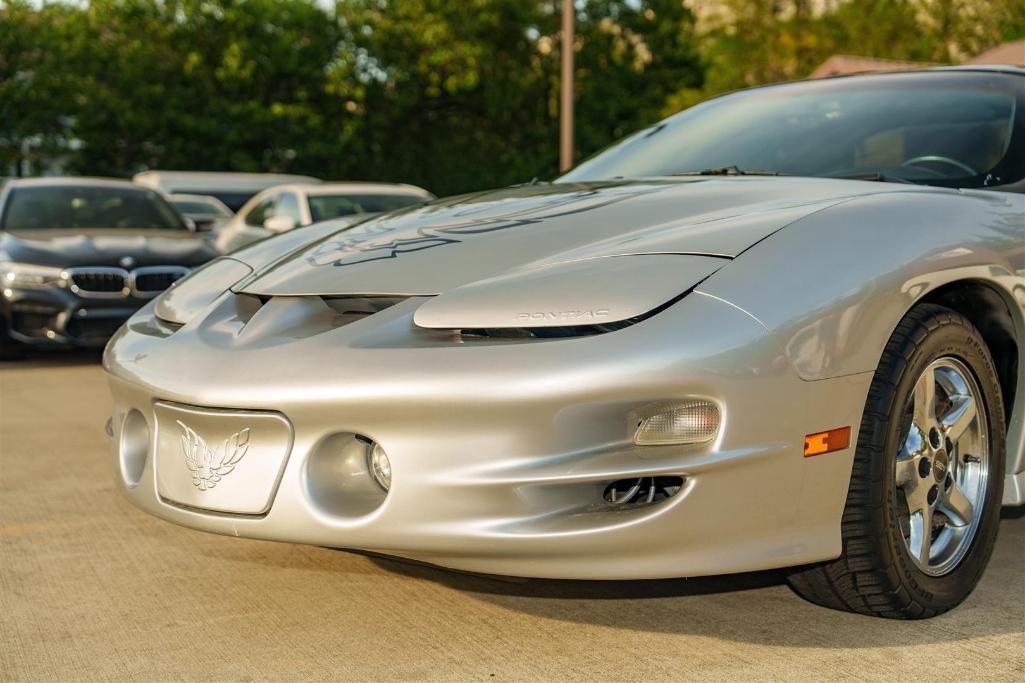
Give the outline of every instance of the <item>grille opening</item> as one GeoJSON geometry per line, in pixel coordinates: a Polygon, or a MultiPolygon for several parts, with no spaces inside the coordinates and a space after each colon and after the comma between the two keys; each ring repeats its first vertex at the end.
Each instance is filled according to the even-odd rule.
{"type": "Polygon", "coordinates": [[[324,302],[335,311],[342,314],[373,314],[384,310],[407,299],[407,297],[381,296],[364,296],[354,297],[349,296],[345,297],[323,297],[324,302]]]}
{"type": "MultiPolygon", "coordinates": [[[[409,297],[379,296],[348,296],[328,297],[315,295],[304,298],[321,302],[325,307],[319,310],[327,315],[320,317],[324,326],[322,331],[343,326],[384,310],[407,299],[409,297]]],[[[237,318],[244,323],[249,323],[263,307],[276,298],[274,296],[237,293],[234,298],[237,318]]]]}
{"type": "Polygon", "coordinates": [[[11,321],[11,327],[14,331],[26,336],[35,337],[46,337],[48,332],[54,325],[55,312],[43,312],[15,310],[12,314],[11,321]]]}
{"type": "Polygon", "coordinates": [[[120,293],[126,288],[126,278],[124,274],[112,272],[75,272],[70,278],[72,283],[80,290],[89,292],[106,293],[120,293]]]}
{"type": "Polygon", "coordinates": [[[682,489],[684,478],[677,476],[650,476],[617,480],[607,485],[603,493],[603,499],[610,506],[617,508],[634,508],[658,503],[673,497],[682,489]]]}
{"type": "Polygon", "coordinates": [[[121,326],[125,322],[125,318],[119,317],[100,317],[94,318],[84,317],[71,319],[67,324],[66,333],[71,337],[86,340],[106,339],[112,336],[121,326]]]}
{"type": "Polygon", "coordinates": [[[120,268],[94,267],[73,268],[66,271],[74,293],[87,298],[114,298],[133,294],[138,297],[147,298],[155,296],[189,273],[189,269],[181,266],[152,266],[139,268],[131,271],[120,268]]]}
{"type": "Polygon", "coordinates": [[[147,272],[139,272],[135,274],[135,289],[140,292],[147,293],[163,292],[175,282],[183,277],[188,272],[183,269],[171,270],[147,272]]]}
{"type": "Polygon", "coordinates": [[[348,324],[375,314],[404,301],[408,297],[370,296],[363,297],[323,297],[324,303],[338,315],[333,322],[336,327],[348,324]]]}

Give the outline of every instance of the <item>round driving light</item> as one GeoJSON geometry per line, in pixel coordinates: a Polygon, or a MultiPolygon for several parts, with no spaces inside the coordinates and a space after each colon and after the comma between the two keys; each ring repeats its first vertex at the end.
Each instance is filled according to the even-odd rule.
{"type": "Polygon", "coordinates": [[[384,450],[379,443],[374,442],[368,446],[367,455],[367,465],[370,472],[377,485],[386,492],[389,490],[391,482],[391,467],[390,462],[384,450]]]}
{"type": "Polygon", "coordinates": [[[718,432],[721,419],[718,406],[710,401],[698,400],[687,400],[660,404],[644,410],[634,435],[634,443],[640,446],[702,443],[712,440],[718,432]]]}

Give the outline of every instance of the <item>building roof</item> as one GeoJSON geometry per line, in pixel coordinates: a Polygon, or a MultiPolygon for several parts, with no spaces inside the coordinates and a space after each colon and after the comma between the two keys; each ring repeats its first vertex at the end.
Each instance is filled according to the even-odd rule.
{"type": "Polygon", "coordinates": [[[965,61],[966,64],[985,65],[1005,64],[1019,66],[1025,66],[1025,40],[1001,44],[974,57],[965,61]]]}
{"type": "MultiPolygon", "coordinates": [[[[830,57],[809,75],[811,79],[860,73],[888,72],[920,69],[938,65],[934,63],[903,61],[837,54],[830,57]]],[[[965,65],[1002,65],[1025,66],[1025,40],[1001,44],[965,61],[965,65]]]]}
{"type": "Polygon", "coordinates": [[[936,65],[931,63],[882,59],[845,55],[834,55],[824,62],[808,76],[812,79],[859,73],[883,72],[913,70],[925,68],[936,65]]]}

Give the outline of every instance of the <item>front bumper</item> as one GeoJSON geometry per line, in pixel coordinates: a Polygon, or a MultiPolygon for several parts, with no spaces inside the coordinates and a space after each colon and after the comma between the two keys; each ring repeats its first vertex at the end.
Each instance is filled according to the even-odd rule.
{"type": "Polygon", "coordinates": [[[230,316],[230,292],[210,309],[202,323],[192,323],[170,334],[155,331],[148,306],[110,341],[104,359],[115,401],[113,420],[115,451],[134,440],[125,436],[125,421],[144,421],[146,435],[137,471],[126,481],[123,466],[116,465],[119,486],[134,504],[158,517],[195,529],[237,536],[367,550],[476,572],[535,577],[599,579],[680,577],[757,570],[828,559],[840,554],[840,523],[853,457],[852,449],[810,459],[803,458],[803,436],[808,433],[850,424],[857,433],[871,374],[813,382],[800,380],[766,330],[742,311],[711,297],[695,293],[647,321],[612,333],[583,338],[521,342],[458,342],[412,327],[412,313],[423,300],[410,299],[362,321],[331,329],[289,315],[247,326],[230,316]],[[292,434],[268,508],[258,514],[229,514],[178,504],[159,495],[157,468],[182,466],[180,453],[157,450],[157,405],[274,412],[287,419],[292,434]],[[629,415],[653,402],[694,396],[710,398],[721,406],[724,422],[718,439],[706,445],[634,447],[629,415]],[[364,435],[383,445],[392,460],[393,484],[382,504],[369,510],[348,506],[343,496],[331,496],[331,469],[321,466],[342,432],[364,435]],[[652,506],[615,510],[602,503],[601,491],[610,480],[657,475],[683,476],[685,484],[676,496],[652,506]]]}
{"type": "Polygon", "coordinates": [[[22,289],[8,289],[0,291],[0,310],[7,336],[20,343],[34,346],[75,347],[99,347],[106,343],[113,333],[148,300],[132,297],[113,299],[87,298],[79,297],[67,288],[54,286],[44,288],[22,289]]]}

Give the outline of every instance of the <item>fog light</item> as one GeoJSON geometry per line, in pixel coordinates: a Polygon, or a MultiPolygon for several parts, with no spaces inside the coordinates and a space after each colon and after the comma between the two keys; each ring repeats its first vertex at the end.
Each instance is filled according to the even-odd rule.
{"type": "Polygon", "coordinates": [[[377,485],[386,492],[389,490],[391,482],[391,467],[390,462],[383,448],[380,444],[375,442],[368,445],[367,456],[367,465],[370,472],[377,485]]]}
{"type": "Polygon", "coordinates": [[[634,436],[634,443],[643,446],[653,445],[690,444],[707,442],[715,438],[720,426],[720,412],[718,406],[712,402],[701,400],[687,400],[654,405],[643,411],[634,436]]]}

